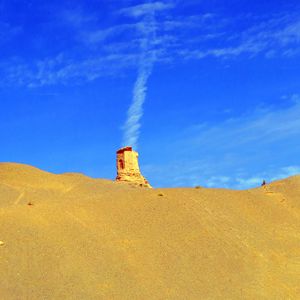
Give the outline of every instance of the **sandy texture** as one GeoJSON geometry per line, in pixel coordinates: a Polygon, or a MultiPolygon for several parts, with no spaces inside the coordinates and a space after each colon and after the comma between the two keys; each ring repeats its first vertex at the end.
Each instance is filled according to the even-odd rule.
{"type": "Polygon", "coordinates": [[[0,300],[21,299],[189,299],[300,299],[300,177],[295,176],[272,184],[264,188],[245,191],[234,191],[222,189],[159,189],[134,188],[126,184],[88,178],[79,174],[53,175],[25,165],[11,164],[0,164],[0,242],[0,300]]]}

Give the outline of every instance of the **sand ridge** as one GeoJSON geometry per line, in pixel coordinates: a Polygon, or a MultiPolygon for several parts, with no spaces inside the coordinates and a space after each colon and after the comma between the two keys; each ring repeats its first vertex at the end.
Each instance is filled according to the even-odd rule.
{"type": "Polygon", "coordinates": [[[55,175],[26,165],[2,163],[0,167],[0,242],[0,299],[215,299],[300,299],[300,177],[296,176],[272,183],[266,187],[243,191],[199,188],[151,189],[133,187],[129,185],[102,179],[93,179],[80,174],[69,174],[55,175]]]}

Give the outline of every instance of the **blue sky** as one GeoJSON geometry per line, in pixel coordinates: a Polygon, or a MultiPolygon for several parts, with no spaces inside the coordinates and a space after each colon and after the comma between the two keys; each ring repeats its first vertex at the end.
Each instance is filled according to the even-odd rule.
{"type": "Polygon", "coordinates": [[[115,178],[115,151],[128,142],[139,148],[141,170],[154,187],[194,186],[221,187],[243,189],[259,185],[263,179],[269,181],[300,173],[300,1],[287,1],[201,0],[137,1],[126,0],[80,1],[0,0],[0,137],[1,141],[0,160],[30,164],[51,172],[81,172],[93,177],[115,178]]]}

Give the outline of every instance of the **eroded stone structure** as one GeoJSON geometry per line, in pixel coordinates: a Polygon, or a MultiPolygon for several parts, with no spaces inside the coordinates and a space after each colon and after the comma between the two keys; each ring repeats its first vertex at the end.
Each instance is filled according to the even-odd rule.
{"type": "Polygon", "coordinates": [[[119,149],[117,152],[117,175],[116,180],[119,181],[123,181],[132,183],[145,187],[151,187],[147,180],[143,177],[140,171],[138,161],[138,153],[135,151],[133,151],[132,147],[126,147],[119,149]]]}

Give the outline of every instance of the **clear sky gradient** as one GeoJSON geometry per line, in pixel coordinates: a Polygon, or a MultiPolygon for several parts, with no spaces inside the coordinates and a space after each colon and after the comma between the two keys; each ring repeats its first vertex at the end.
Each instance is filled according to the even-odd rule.
{"type": "Polygon", "coordinates": [[[122,144],[127,134],[133,135],[138,147],[142,172],[154,187],[196,186],[223,187],[242,189],[258,186],[264,178],[268,181],[286,177],[300,172],[300,2],[296,0],[253,1],[239,0],[192,0],[138,1],[124,0],[82,1],[0,0],[0,161],[21,162],[55,173],[80,172],[93,177],[115,179],[115,152],[122,144]],[[135,93],[137,105],[128,113],[135,93]]]}

